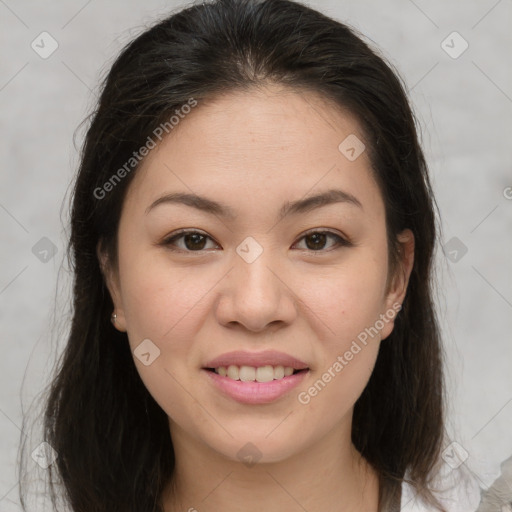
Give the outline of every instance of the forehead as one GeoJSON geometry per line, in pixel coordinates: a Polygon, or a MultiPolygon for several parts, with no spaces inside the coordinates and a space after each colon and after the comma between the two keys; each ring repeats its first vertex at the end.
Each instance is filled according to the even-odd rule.
{"type": "MultiPolygon", "coordinates": [[[[293,149],[296,154],[300,147],[308,152],[317,156],[319,151],[324,151],[327,158],[333,154],[337,156],[339,137],[344,134],[356,134],[363,138],[359,124],[350,112],[316,92],[292,89],[281,85],[274,84],[247,90],[237,90],[205,100],[181,121],[168,138],[178,140],[187,138],[190,143],[189,135],[192,130],[195,136],[203,136],[196,142],[206,151],[229,150],[234,158],[241,151],[245,157],[252,148],[257,152],[262,149],[293,149]],[[306,137],[311,142],[305,149],[302,145],[306,137]]],[[[289,153],[285,157],[292,158],[289,153]]]]}
{"type": "Polygon", "coordinates": [[[297,199],[307,194],[309,190],[317,192],[335,186],[345,188],[349,194],[367,196],[361,201],[379,203],[380,195],[371,173],[371,166],[365,150],[354,160],[350,160],[342,150],[344,140],[364,141],[364,136],[355,117],[318,94],[308,91],[297,91],[281,86],[269,86],[247,91],[236,91],[203,101],[182,118],[167,137],[147,156],[136,173],[128,194],[132,199],[145,202],[168,189],[231,198],[232,205],[246,193],[245,203],[275,196],[297,199]]]}

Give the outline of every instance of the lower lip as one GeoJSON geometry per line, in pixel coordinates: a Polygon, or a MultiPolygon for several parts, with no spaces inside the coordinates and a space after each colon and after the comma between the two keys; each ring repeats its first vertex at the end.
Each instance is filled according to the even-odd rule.
{"type": "Polygon", "coordinates": [[[302,371],[283,378],[263,383],[252,381],[245,382],[222,376],[212,371],[203,369],[202,371],[206,373],[216,387],[223,392],[238,402],[246,404],[264,404],[273,402],[284,395],[292,389],[300,384],[310,371],[302,371]]]}

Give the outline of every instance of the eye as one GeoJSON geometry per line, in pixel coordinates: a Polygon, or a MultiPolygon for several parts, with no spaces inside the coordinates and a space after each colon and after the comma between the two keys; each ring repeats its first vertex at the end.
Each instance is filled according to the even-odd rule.
{"type": "MultiPolygon", "coordinates": [[[[168,246],[173,250],[180,250],[184,252],[198,252],[209,249],[206,246],[208,240],[213,241],[211,237],[197,230],[182,230],[163,240],[162,245],[168,246]],[[183,243],[176,243],[179,241],[183,243]]],[[[344,246],[352,246],[350,242],[334,232],[317,230],[311,231],[302,236],[299,240],[303,240],[307,243],[305,249],[314,252],[326,252],[334,248],[344,246]],[[332,244],[330,249],[325,250],[325,246],[329,239],[334,240],[334,244],[332,244]]]]}
{"type": "Polygon", "coordinates": [[[306,249],[315,252],[326,252],[334,249],[331,245],[331,249],[325,250],[325,245],[329,238],[333,239],[335,240],[334,247],[335,248],[342,246],[348,246],[352,245],[349,241],[337,234],[329,231],[311,231],[305,234],[300,240],[304,240],[306,243],[306,249]]]}
{"type": "MultiPolygon", "coordinates": [[[[177,249],[186,252],[196,252],[206,250],[205,246],[208,239],[212,240],[210,237],[196,230],[181,230],[181,231],[167,238],[163,241],[163,245],[168,246],[178,245],[177,249]],[[174,242],[182,239],[184,246],[180,246],[174,242]]],[[[171,250],[175,250],[172,246],[171,250]]]]}

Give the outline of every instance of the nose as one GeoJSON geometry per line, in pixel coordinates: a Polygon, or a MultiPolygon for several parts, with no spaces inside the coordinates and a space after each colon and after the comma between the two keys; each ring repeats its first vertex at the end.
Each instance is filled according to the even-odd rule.
{"type": "Polygon", "coordinates": [[[250,263],[237,254],[234,255],[232,268],[223,281],[219,289],[220,297],[217,303],[216,314],[218,322],[227,327],[233,328],[237,326],[256,333],[271,329],[275,329],[292,323],[297,314],[296,299],[289,273],[285,273],[276,256],[272,254],[270,250],[263,250],[260,256],[250,263]]]}

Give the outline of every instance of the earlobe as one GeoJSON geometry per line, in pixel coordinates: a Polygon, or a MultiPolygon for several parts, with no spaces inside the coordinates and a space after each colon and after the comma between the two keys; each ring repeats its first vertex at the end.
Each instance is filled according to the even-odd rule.
{"type": "Polygon", "coordinates": [[[106,286],[109,292],[115,309],[112,312],[111,320],[114,327],[121,332],[126,332],[124,311],[123,309],[117,280],[106,253],[102,248],[101,240],[98,244],[96,251],[101,272],[106,286]]]}
{"type": "Polygon", "coordinates": [[[410,277],[414,263],[414,250],[415,246],[413,233],[410,229],[406,229],[397,236],[399,244],[399,267],[393,277],[391,285],[386,298],[386,310],[385,314],[390,318],[381,333],[381,339],[384,339],[390,335],[394,327],[394,319],[399,312],[401,308],[406,295],[410,277]]]}
{"type": "Polygon", "coordinates": [[[415,244],[414,235],[410,229],[406,229],[396,236],[399,243],[399,265],[390,294],[392,303],[400,302],[398,303],[402,304],[405,297],[410,277],[414,263],[414,252],[415,244]]]}

